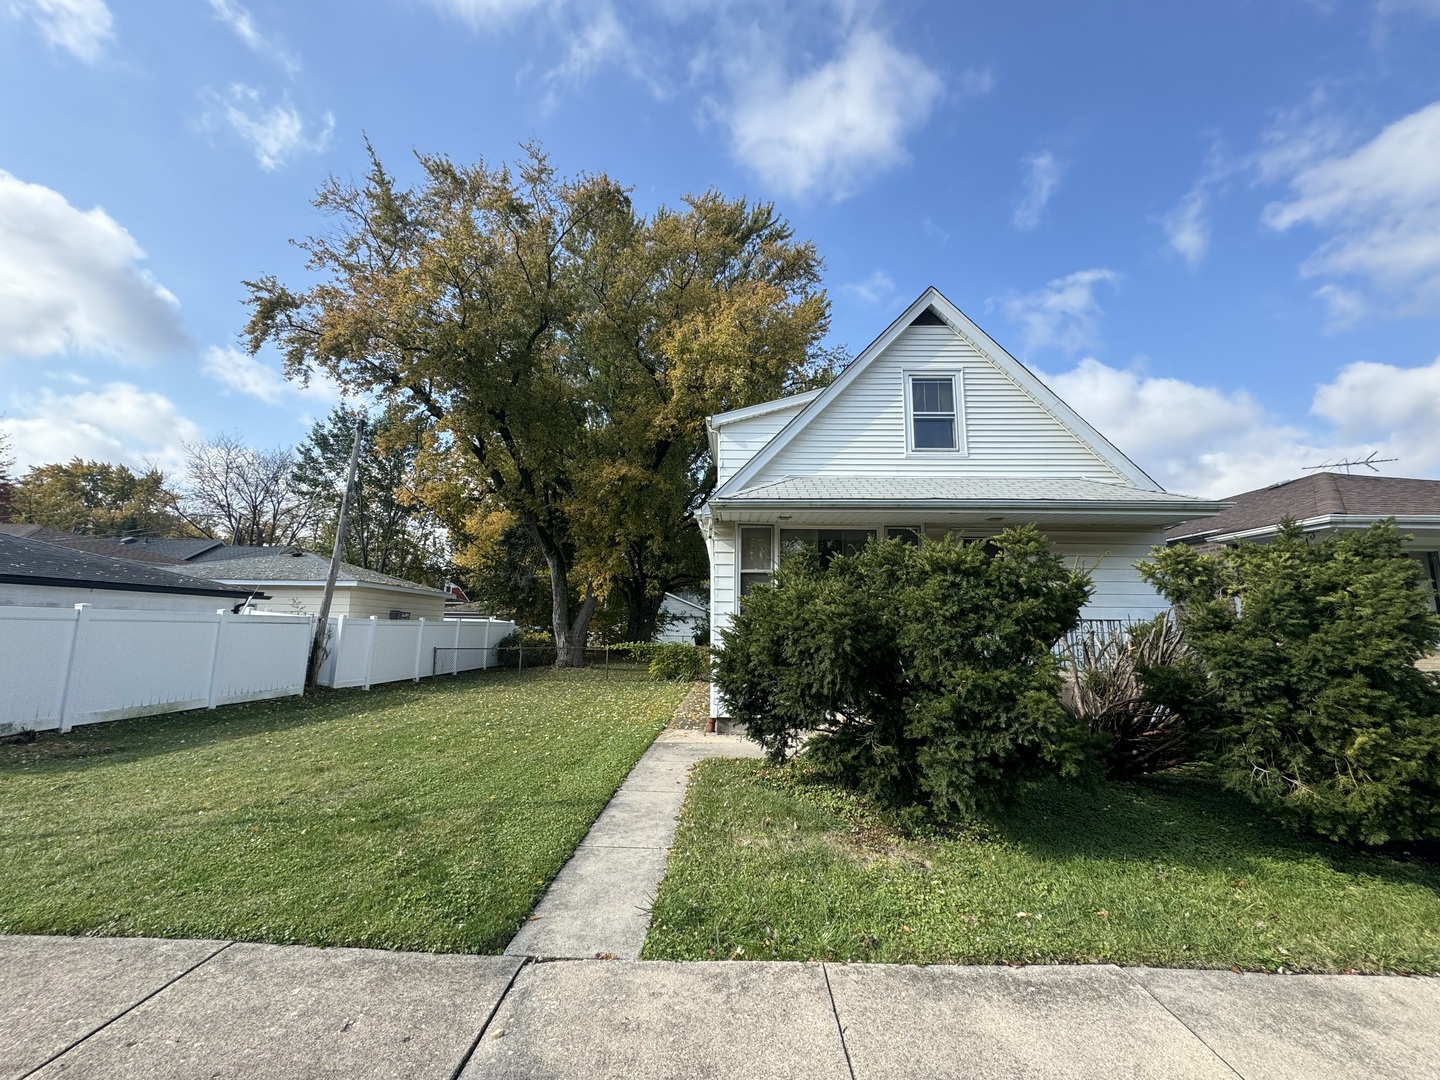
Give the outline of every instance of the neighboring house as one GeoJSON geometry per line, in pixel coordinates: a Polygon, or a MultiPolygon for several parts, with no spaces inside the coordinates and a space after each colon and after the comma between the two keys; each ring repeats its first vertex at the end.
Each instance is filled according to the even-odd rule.
{"type": "Polygon", "coordinates": [[[694,644],[696,631],[708,624],[709,610],[697,597],[667,592],[663,596],[660,608],[660,628],[656,636],[657,642],[694,644]]]}
{"type": "MultiPolygon", "coordinates": [[[[249,547],[217,545],[191,556],[183,565],[167,569],[203,577],[232,586],[262,589],[270,597],[265,603],[254,605],[257,611],[318,614],[331,560],[295,547],[249,547]]],[[[446,592],[440,590],[342,562],[329,614],[363,618],[377,616],[382,619],[442,619],[445,613],[446,592]]]]}
{"type": "Polygon", "coordinates": [[[1325,472],[1317,473],[1237,495],[1224,501],[1233,504],[1218,515],[1177,524],[1166,531],[1168,542],[1210,548],[1245,541],[1265,542],[1274,537],[1283,519],[1291,519],[1308,535],[1321,536],[1364,529],[1378,521],[1394,517],[1405,539],[1407,553],[1422,563],[1432,587],[1440,591],[1440,481],[1325,472]]]}
{"type": "MultiPolygon", "coordinates": [[[[1089,620],[1147,619],[1167,607],[1133,566],[1163,542],[1168,525],[1216,513],[1226,504],[1167,493],[935,289],[927,290],[827,388],[710,417],[708,427],[719,486],[699,514],[711,561],[711,644],[730,622],[743,592],[769,580],[782,554],[798,544],[814,544],[824,553],[851,552],[873,537],[897,537],[913,543],[950,534],[980,540],[1016,523],[1034,523],[1048,535],[1058,553],[1088,568],[1096,589],[1083,614],[1089,620]]],[[[712,696],[712,714],[723,715],[719,696],[712,696]]]]}
{"type": "Polygon", "coordinates": [[[108,608],[207,612],[244,607],[247,602],[267,599],[261,591],[177,573],[166,567],[95,554],[51,542],[0,532],[0,606],[69,607],[82,603],[108,608]]]}

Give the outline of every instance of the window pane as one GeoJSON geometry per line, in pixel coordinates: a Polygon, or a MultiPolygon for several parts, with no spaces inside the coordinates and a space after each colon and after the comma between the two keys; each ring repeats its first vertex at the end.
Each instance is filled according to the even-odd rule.
{"type": "Polygon", "coordinates": [[[841,540],[841,551],[846,555],[852,555],[858,553],[869,540],[873,539],[875,534],[873,530],[845,530],[840,534],[841,540]]]}
{"type": "Polygon", "coordinates": [[[926,417],[914,419],[914,446],[918,449],[955,449],[955,423],[953,418],[926,417]]]}
{"type": "Polygon", "coordinates": [[[773,567],[772,546],[772,530],[768,528],[741,528],[741,542],[740,569],[769,572],[773,567]]]}
{"type": "Polygon", "coordinates": [[[753,588],[763,585],[770,585],[771,577],[770,573],[742,572],[740,576],[740,591],[742,596],[748,594],[753,588]]]}
{"type": "Polygon", "coordinates": [[[888,527],[886,531],[887,539],[897,539],[910,546],[920,546],[920,537],[916,530],[906,527],[888,527]]]}
{"type": "Polygon", "coordinates": [[[915,413],[954,413],[953,378],[917,378],[912,380],[912,408],[915,413]]]}
{"type": "Polygon", "coordinates": [[[815,546],[817,542],[816,529],[780,529],[780,551],[782,559],[792,555],[802,547],[807,545],[815,546]]]}

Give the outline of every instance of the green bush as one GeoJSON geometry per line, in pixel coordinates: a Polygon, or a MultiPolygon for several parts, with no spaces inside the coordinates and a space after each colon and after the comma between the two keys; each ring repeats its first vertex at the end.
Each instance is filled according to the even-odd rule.
{"type": "Polygon", "coordinates": [[[831,777],[850,783],[887,806],[922,808],[938,818],[962,816],[1006,802],[1028,777],[1077,769],[1088,738],[1059,705],[1060,677],[1052,647],[1076,622],[1091,589],[1086,576],[1065,566],[1034,527],[1011,528],[985,546],[948,540],[913,548],[897,541],[872,544],[823,568],[814,550],[801,551],[780,566],[773,585],[748,593],[715,661],[715,680],[731,712],[777,761],[796,749],[803,734],[813,731],[805,755],[831,777]]]}
{"type": "Polygon", "coordinates": [[[1350,842],[1377,843],[1440,836],[1440,682],[1415,668],[1415,661],[1436,647],[1440,626],[1427,590],[1419,587],[1423,568],[1405,555],[1394,521],[1313,543],[1288,522],[1272,544],[1245,544],[1206,556],[1184,546],[1158,551],[1140,571],[1175,604],[1188,642],[1203,663],[1209,689],[1221,714],[1213,754],[1226,782],[1291,825],[1350,842]]]}
{"type": "Polygon", "coordinates": [[[552,666],[556,660],[557,652],[552,634],[546,631],[530,629],[517,629],[497,643],[497,665],[504,667],[526,667],[552,666]]]}
{"type": "Polygon", "coordinates": [[[627,651],[637,659],[647,662],[650,674],[660,680],[693,681],[704,680],[709,677],[708,648],[679,642],[650,642],[646,643],[622,643],[613,648],[627,651]]]}

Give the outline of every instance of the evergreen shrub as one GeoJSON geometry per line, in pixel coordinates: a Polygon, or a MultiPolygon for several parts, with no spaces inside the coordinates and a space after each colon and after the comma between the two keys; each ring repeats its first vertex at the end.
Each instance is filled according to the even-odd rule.
{"type": "Polygon", "coordinates": [[[649,673],[655,678],[664,680],[691,681],[705,680],[709,677],[708,648],[681,642],[649,642],[645,643],[623,643],[613,647],[619,650],[627,651],[637,659],[647,662],[649,673]]]}
{"type": "Polygon", "coordinates": [[[1059,704],[1060,676],[1053,645],[1076,624],[1091,587],[1085,574],[1065,567],[1036,528],[1010,528],[985,545],[949,540],[912,547],[897,541],[875,542],[824,567],[813,548],[786,558],[773,582],[747,594],[715,660],[715,679],[730,712],[777,761],[794,751],[807,732],[805,755],[821,769],[891,807],[914,807],[940,818],[962,817],[1006,802],[1029,777],[1077,771],[1089,738],[1059,704]]]}
{"type": "Polygon", "coordinates": [[[1401,536],[1392,520],[1363,531],[1312,542],[1288,521],[1271,544],[1244,544],[1208,555],[1183,546],[1160,550],[1139,569],[1175,606],[1189,646],[1201,660],[1219,717],[1213,754],[1225,782],[1293,827],[1348,841],[1372,844],[1440,836],[1440,680],[1416,668],[1415,661],[1435,648],[1440,629],[1429,588],[1421,588],[1422,566],[1404,555],[1401,536]]]}

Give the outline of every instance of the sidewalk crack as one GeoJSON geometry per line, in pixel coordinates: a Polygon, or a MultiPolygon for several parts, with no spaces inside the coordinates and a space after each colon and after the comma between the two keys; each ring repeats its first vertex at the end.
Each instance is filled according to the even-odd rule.
{"type": "Polygon", "coordinates": [[[23,1080],[38,1073],[52,1063],[138,1008],[232,946],[235,941],[226,941],[222,945],[117,1014],[84,1034],[29,1071],[20,1075],[19,1080],[23,1080]]]}
{"type": "Polygon", "coordinates": [[[821,963],[821,968],[825,983],[827,994],[832,1010],[832,1015],[835,1019],[836,1027],[850,1080],[855,1080],[855,1075],[845,1036],[845,1030],[841,1022],[828,975],[828,964],[821,963]]]}
{"type": "Polygon", "coordinates": [[[447,1080],[459,1080],[469,1063],[503,1003],[513,987],[521,971],[532,963],[536,962],[535,957],[522,957],[522,962],[516,967],[502,992],[490,1010],[479,1030],[459,1062],[447,1080]]]}
{"type": "Polygon", "coordinates": [[[1221,1054],[1202,1037],[1195,1029],[1176,1013],[1147,986],[1142,982],[1127,977],[1127,981],[1143,990],[1153,1000],[1184,1028],[1222,1064],[1236,1077],[1244,1080],[1243,1075],[1221,1054]]]}

